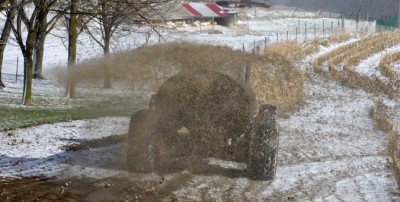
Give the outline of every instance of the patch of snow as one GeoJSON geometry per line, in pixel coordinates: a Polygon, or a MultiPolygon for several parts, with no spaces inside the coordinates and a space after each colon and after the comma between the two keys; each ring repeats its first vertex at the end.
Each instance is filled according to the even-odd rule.
{"type": "MultiPolygon", "coordinates": [[[[310,55],[307,56],[301,61],[297,64],[297,68],[305,72],[308,71],[312,71],[312,63],[314,63],[315,59],[324,55],[334,50],[335,49],[342,47],[357,41],[361,39],[359,38],[352,38],[348,40],[340,43],[334,43],[327,47],[325,46],[320,45],[319,47],[319,51],[310,55]]],[[[328,71],[327,64],[323,64],[322,66],[324,71],[328,71]]]]}
{"type": "MultiPolygon", "coordinates": [[[[52,124],[47,124],[5,132],[0,132],[0,157],[0,176],[16,177],[35,176],[51,177],[60,174],[66,170],[81,169],[87,171],[85,167],[95,167],[99,164],[105,161],[110,162],[114,155],[112,150],[117,150],[118,146],[114,145],[102,148],[85,150],[77,152],[65,151],[62,147],[75,143],[79,144],[83,141],[99,139],[113,135],[123,135],[127,133],[129,122],[129,117],[106,117],[95,119],[74,121],[52,124]],[[74,166],[70,168],[68,163],[85,163],[84,166],[74,166]]],[[[72,175],[80,175],[79,172],[66,172],[72,175]]]]}
{"type": "Polygon", "coordinates": [[[299,9],[289,7],[285,7],[274,5],[273,7],[267,8],[258,7],[248,8],[239,9],[240,11],[245,13],[247,17],[248,17],[252,19],[257,19],[276,18],[294,18],[299,17],[303,18],[308,17],[318,17],[318,12],[309,12],[299,9]]]}
{"type": "Polygon", "coordinates": [[[208,164],[211,165],[215,165],[219,166],[223,168],[232,169],[238,169],[238,170],[242,169],[242,170],[246,168],[246,165],[242,163],[239,163],[230,161],[226,161],[218,159],[210,158],[208,164]]]}
{"type": "Polygon", "coordinates": [[[390,80],[386,76],[382,75],[379,69],[379,65],[382,58],[387,54],[395,53],[400,51],[400,44],[399,44],[386,49],[378,53],[376,53],[368,58],[360,62],[355,68],[358,73],[366,75],[370,77],[377,78],[380,80],[385,81],[387,84],[390,80]]]}
{"type": "Polygon", "coordinates": [[[392,63],[391,68],[392,68],[392,72],[393,71],[398,75],[400,75],[400,61],[392,63]]]}

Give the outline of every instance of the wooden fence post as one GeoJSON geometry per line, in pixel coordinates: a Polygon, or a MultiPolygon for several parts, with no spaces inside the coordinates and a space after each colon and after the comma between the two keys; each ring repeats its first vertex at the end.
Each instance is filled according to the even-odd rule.
{"type": "Polygon", "coordinates": [[[18,77],[19,61],[19,57],[17,55],[17,63],[16,70],[15,83],[17,83],[18,77]]]}

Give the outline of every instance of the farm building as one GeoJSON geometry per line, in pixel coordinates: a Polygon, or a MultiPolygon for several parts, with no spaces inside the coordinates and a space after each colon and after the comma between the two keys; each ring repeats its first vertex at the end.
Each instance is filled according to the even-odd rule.
{"type": "Polygon", "coordinates": [[[214,3],[201,3],[194,2],[190,3],[182,3],[184,9],[185,9],[191,14],[194,19],[199,20],[210,20],[214,21],[218,24],[221,25],[228,26],[237,22],[237,12],[230,11],[221,7],[214,3]]]}
{"type": "Polygon", "coordinates": [[[163,19],[154,19],[154,21],[173,21],[171,22],[184,21],[190,23],[190,22],[199,21],[205,22],[206,21],[210,22],[213,21],[219,25],[228,26],[236,23],[238,18],[238,12],[236,12],[231,9],[224,8],[214,3],[187,2],[178,3],[171,7],[167,9],[163,15],[163,19]]]}
{"type": "Polygon", "coordinates": [[[251,6],[266,7],[270,7],[269,0],[217,0],[216,3],[217,4],[221,6],[228,7],[242,7],[251,6]]]}

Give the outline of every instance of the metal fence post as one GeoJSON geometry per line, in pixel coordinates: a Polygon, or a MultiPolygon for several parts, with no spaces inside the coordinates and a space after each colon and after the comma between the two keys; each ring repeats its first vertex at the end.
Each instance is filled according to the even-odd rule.
{"type": "Polygon", "coordinates": [[[264,40],[265,46],[266,48],[267,45],[267,38],[266,36],[264,40]]]}
{"type": "Polygon", "coordinates": [[[314,37],[315,39],[317,34],[316,31],[316,24],[314,22],[314,37]]]}
{"type": "Polygon", "coordinates": [[[287,29],[286,34],[286,41],[290,40],[289,39],[289,31],[287,29]]]}
{"type": "Polygon", "coordinates": [[[307,39],[307,24],[305,22],[305,40],[304,41],[308,40],[307,39]]]}
{"type": "Polygon", "coordinates": [[[257,52],[256,47],[256,41],[254,39],[253,44],[254,54],[258,53],[257,52]]]}
{"type": "Polygon", "coordinates": [[[343,16],[341,16],[341,25],[343,31],[345,28],[345,22],[343,16]]]}

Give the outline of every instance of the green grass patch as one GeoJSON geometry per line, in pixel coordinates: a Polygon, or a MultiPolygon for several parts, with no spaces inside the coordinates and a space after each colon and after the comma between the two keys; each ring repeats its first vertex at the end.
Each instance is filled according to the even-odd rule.
{"type": "Polygon", "coordinates": [[[59,100],[59,104],[57,106],[57,100],[53,100],[48,106],[44,105],[35,105],[26,107],[24,106],[14,106],[0,105],[0,131],[6,131],[26,127],[49,123],[54,123],[75,120],[95,118],[109,116],[129,116],[138,110],[145,107],[146,100],[131,97],[111,96],[97,96],[95,97],[65,100],[59,100]]]}

